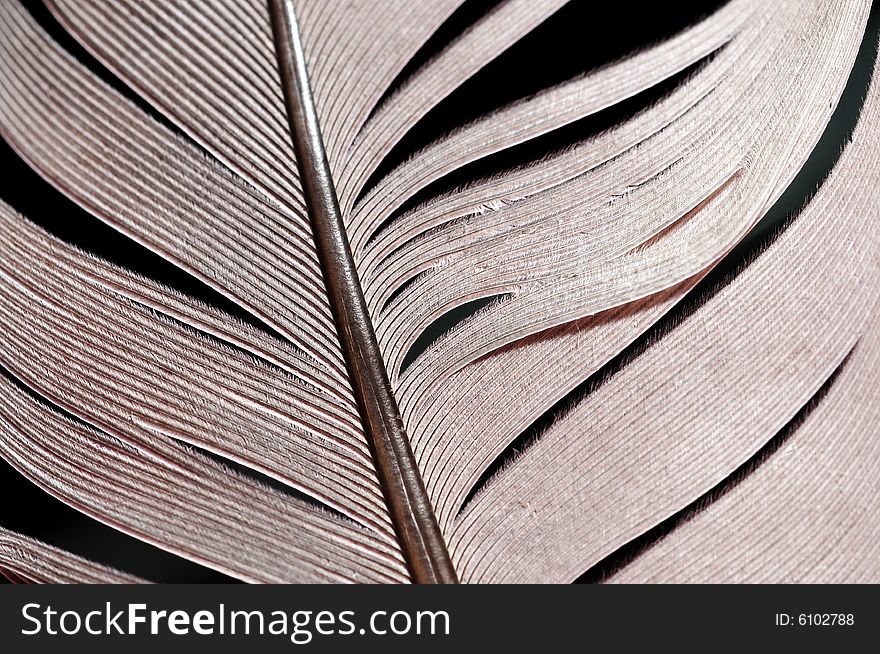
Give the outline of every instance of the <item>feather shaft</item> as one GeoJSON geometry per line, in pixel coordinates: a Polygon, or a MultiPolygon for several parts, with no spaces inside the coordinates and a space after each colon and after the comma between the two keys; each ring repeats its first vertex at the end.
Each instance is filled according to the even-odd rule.
{"type": "Polygon", "coordinates": [[[345,230],[311,92],[292,0],[270,0],[270,14],[293,144],[319,259],[350,378],[392,520],[413,580],[418,583],[456,583],[457,579],[409,442],[376,338],[345,230]]]}

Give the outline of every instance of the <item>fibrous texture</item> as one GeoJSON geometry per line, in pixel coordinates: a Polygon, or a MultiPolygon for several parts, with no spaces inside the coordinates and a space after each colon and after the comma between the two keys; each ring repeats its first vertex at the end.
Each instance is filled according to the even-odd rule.
{"type": "MultiPolygon", "coordinates": [[[[877,39],[867,0],[729,0],[624,54],[581,67],[560,81],[545,61],[531,88],[501,75],[483,98],[475,90],[537,38],[550,39],[578,8],[561,0],[444,1],[252,0],[51,0],[24,4],[0,4],[0,134],[56,200],[42,217],[4,201],[0,213],[0,456],[29,481],[95,520],[205,568],[248,582],[569,582],[603,562],[615,563],[601,578],[613,581],[878,581],[878,383],[880,296],[880,89],[871,82],[856,125],[829,177],[765,244],[720,279],[714,275],[798,177],[833,117],[858,59],[872,68],[877,39]],[[136,266],[46,227],[82,220],[75,205],[146,258],[136,266]]],[[[11,581],[128,582],[137,578],[21,534],[1,530],[0,568],[11,581]]]]}

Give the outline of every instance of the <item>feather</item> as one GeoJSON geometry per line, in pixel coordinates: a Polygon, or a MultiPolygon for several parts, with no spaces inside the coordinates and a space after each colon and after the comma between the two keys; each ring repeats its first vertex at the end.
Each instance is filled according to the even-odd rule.
{"type": "Polygon", "coordinates": [[[0,529],[0,560],[5,575],[12,583],[146,583],[144,580],[94,563],[64,551],[4,529],[0,529]]]}
{"type": "MultiPolygon", "coordinates": [[[[870,2],[733,0],[647,44],[561,79],[541,69],[538,89],[503,78],[491,107],[467,95],[539,35],[572,20],[565,0],[430,3],[308,0],[105,1],[47,0],[45,4],[0,4],[0,135],[52,189],[171,268],[170,279],[62,238],[40,225],[40,217],[0,202],[0,456],[30,482],[91,518],[205,568],[248,582],[571,582],[585,573],[610,581],[877,581],[876,467],[868,454],[876,441],[877,315],[880,306],[879,91],[871,82],[856,127],[827,181],[756,256],[737,266],[733,256],[798,177],[834,115],[855,66],[877,42],[870,2]],[[713,270],[733,261],[734,270],[721,281],[713,270]],[[852,480],[843,489],[825,481],[837,474],[852,480]]],[[[130,582],[144,577],[0,527],[0,569],[11,581],[130,582]]],[[[77,219],[62,201],[51,221],[63,225],[77,219]]]]}

